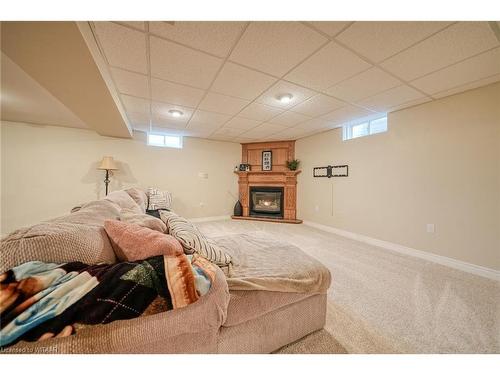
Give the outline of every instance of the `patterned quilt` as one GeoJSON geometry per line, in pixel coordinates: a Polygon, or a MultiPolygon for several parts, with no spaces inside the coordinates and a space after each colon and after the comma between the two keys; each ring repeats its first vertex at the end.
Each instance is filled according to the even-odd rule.
{"type": "Polygon", "coordinates": [[[112,264],[89,265],[78,262],[59,264],[46,263],[35,261],[22,264],[0,275],[0,347],[10,346],[21,340],[34,341],[67,336],[74,334],[87,325],[106,324],[116,320],[129,319],[182,307],[194,302],[201,296],[207,293],[215,276],[214,266],[202,257],[182,255],[182,257],[156,256],[141,261],[112,264]]]}

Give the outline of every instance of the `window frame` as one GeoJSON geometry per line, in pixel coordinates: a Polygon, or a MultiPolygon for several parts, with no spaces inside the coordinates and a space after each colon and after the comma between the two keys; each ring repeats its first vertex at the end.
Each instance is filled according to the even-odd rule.
{"type": "Polygon", "coordinates": [[[342,125],[342,140],[347,141],[364,137],[379,134],[384,133],[388,131],[388,126],[387,115],[383,115],[383,116],[366,119],[359,121],[349,123],[342,125]],[[371,132],[371,123],[380,120],[386,118],[385,125],[386,123],[385,130],[374,133],[371,132]],[[367,134],[358,136],[353,138],[353,128],[360,125],[367,123],[367,134]]]}
{"type": "Polygon", "coordinates": [[[147,144],[148,146],[159,147],[167,148],[182,149],[183,147],[183,135],[164,133],[152,132],[148,132],[147,135],[147,144]],[[174,137],[178,139],[179,141],[179,146],[174,146],[166,144],[166,137],[174,137]],[[150,135],[163,137],[163,144],[153,143],[150,142],[150,135]]]}

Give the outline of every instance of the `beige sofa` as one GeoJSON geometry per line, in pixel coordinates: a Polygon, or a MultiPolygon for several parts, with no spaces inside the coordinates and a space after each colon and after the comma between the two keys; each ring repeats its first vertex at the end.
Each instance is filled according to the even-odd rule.
{"type": "MultiPolygon", "coordinates": [[[[87,328],[70,337],[49,339],[41,342],[21,342],[5,349],[5,352],[16,353],[269,353],[310,333],[324,327],[326,311],[326,291],[312,294],[259,291],[229,291],[224,273],[218,269],[215,281],[207,294],[194,303],[186,307],[158,314],[87,328]]],[[[14,266],[30,260],[39,260],[49,262],[64,262],[77,260],[88,263],[115,262],[116,258],[103,227],[104,220],[118,218],[122,209],[144,212],[146,195],[139,188],[110,193],[107,198],[85,204],[77,212],[49,221],[15,231],[3,239],[0,248],[0,273],[14,266]]]]}

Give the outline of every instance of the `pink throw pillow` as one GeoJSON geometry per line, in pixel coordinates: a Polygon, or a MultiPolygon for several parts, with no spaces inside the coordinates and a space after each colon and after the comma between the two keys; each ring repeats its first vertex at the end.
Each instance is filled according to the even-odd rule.
{"type": "Polygon", "coordinates": [[[133,261],[145,259],[154,256],[159,255],[176,256],[183,253],[183,249],[179,241],[172,236],[136,224],[123,222],[116,220],[105,220],[104,227],[110,239],[110,241],[118,259],[122,261],[133,261]]]}

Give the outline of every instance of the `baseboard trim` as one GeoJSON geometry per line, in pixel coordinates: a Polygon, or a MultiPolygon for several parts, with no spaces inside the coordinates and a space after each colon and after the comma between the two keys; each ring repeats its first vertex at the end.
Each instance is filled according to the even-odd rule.
{"type": "Polygon", "coordinates": [[[481,266],[447,257],[416,249],[397,244],[344,230],[329,226],[306,220],[304,220],[303,224],[311,227],[352,239],[368,244],[407,255],[413,256],[466,272],[498,281],[500,280],[500,271],[481,266]]]}
{"type": "Polygon", "coordinates": [[[215,221],[226,220],[230,220],[230,215],[223,215],[225,216],[220,216],[202,217],[187,219],[191,222],[206,222],[215,221]]]}

